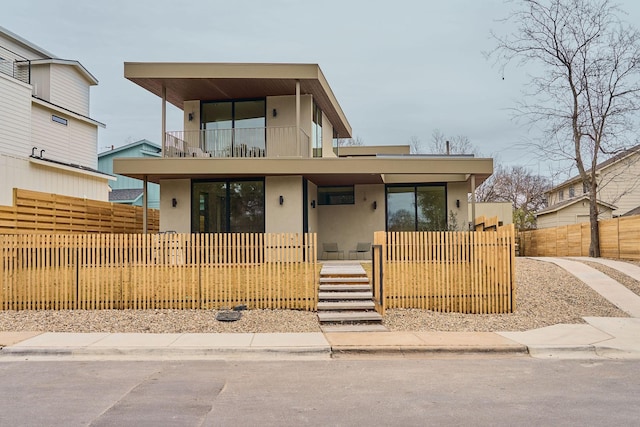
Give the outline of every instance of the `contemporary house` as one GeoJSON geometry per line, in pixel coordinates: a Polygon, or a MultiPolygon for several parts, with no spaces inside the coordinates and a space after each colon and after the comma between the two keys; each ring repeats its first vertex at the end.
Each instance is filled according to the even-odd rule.
{"type": "Polygon", "coordinates": [[[13,188],[17,188],[106,201],[108,197],[108,183],[115,178],[97,171],[97,142],[98,128],[106,126],[90,117],[90,87],[98,84],[96,78],[77,61],[61,59],[4,28],[0,27],[0,205],[11,205],[13,188]]]}
{"type": "Polygon", "coordinates": [[[442,230],[456,222],[461,229],[467,229],[469,220],[467,196],[493,172],[493,160],[468,156],[431,156],[409,155],[408,147],[338,147],[336,140],[353,136],[351,126],[319,66],[314,64],[170,63],[124,63],[124,74],[127,79],[161,98],[162,157],[115,158],[113,172],[160,185],[161,230],[188,233],[235,232],[315,232],[318,237],[319,257],[323,250],[323,243],[333,243],[344,253],[356,249],[358,242],[372,242],[374,231],[442,230]],[[166,102],[180,108],[184,114],[183,130],[166,129],[166,102]]]}
{"type": "MultiPolygon", "coordinates": [[[[598,184],[597,196],[600,219],[610,219],[614,217],[626,215],[640,206],[640,145],[636,145],[600,163],[596,168],[598,184]]],[[[554,187],[547,192],[548,202],[548,207],[536,213],[538,228],[546,228],[585,222],[589,222],[589,202],[588,187],[578,175],[554,187]]]]}
{"type": "MultiPolygon", "coordinates": [[[[143,181],[119,175],[113,173],[113,159],[124,157],[137,158],[157,158],[161,156],[161,146],[144,139],[119,147],[111,147],[111,149],[98,154],[98,170],[107,174],[116,176],[117,180],[110,183],[109,201],[111,202],[131,205],[136,206],[143,206],[143,181]]],[[[159,209],[160,193],[158,184],[149,183],[147,189],[147,198],[148,196],[147,208],[159,209]]]]}

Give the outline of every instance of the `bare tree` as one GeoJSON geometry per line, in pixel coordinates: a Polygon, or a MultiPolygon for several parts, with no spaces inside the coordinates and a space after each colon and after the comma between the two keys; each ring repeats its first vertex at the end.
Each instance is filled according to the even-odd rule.
{"type": "Polygon", "coordinates": [[[418,154],[423,153],[423,150],[422,143],[419,137],[415,135],[412,135],[409,139],[409,144],[411,153],[414,154],[418,154]]]}
{"type": "Polygon", "coordinates": [[[476,200],[480,202],[510,202],[513,210],[513,222],[518,229],[526,229],[535,228],[535,219],[534,212],[545,207],[547,202],[545,193],[550,187],[550,179],[534,174],[523,166],[515,166],[505,167],[498,165],[495,169],[493,175],[476,190],[476,200]]]}
{"type": "Polygon", "coordinates": [[[430,153],[435,154],[478,154],[478,152],[467,136],[461,135],[450,137],[445,136],[439,129],[435,129],[432,133],[432,137],[429,149],[430,153]],[[449,144],[449,148],[447,152],[447,141],[449,144]]]}
{"type": "Polygon", "coordinates": [[[583,182],[588,186],[590,199],[591,256],[600,257],[598,218],[596,167],[600,156],[611,156],[623,150],[628,144],[625,137],[631,129],[634,113],[640,109],[640,84],[638,77],[640,70],[640,37],[637,31],[619,19],[620,9],[606,0],[516,0],[517,8],[505,21],[516,25],[516,29],[505,37],[492,33],[497,46],[490,54],[503,68],[514,60],[536,71],[530,78],[530,85],[525,94],[524,101],[517,110],[518,115],[540,125],[547,131],[545,141],[537,147],[547,157],[573,160],[583,182]]]}

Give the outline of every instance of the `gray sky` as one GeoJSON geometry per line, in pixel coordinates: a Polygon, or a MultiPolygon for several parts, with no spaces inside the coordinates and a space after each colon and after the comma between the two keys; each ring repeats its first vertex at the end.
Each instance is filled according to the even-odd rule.
{"type": "MultiPolygon", "coordinates": [[[[506,16],[510,6],[501,0],[395,1],[363,1],[251,0],[221,1],[133,0],[79,1],[22,0],[3,3],[0,15],[0,25],[62,58],[79,60],[99,81],[99,86],[92,88],[91,117],[108,125],[99,134],[99,151],[144,138],[158,143],[160,139],[161,100],[123,78],[123,61],[227,62],[286,62],[319,64],[353,128],[354,135],[362,138],[367,145],[406,144],[414,134],[427,145],[435,128],[449,136],[466,135],[483,154],[498,153],[501,161],[508,164],[525,164],[535,172],[548,173],[548,166],[519,145],[532,134],[527,128],[514,122],[508,109],[514,106],[526,81],[526,69],[510,67],[503,80],[498,70],[481,53],[492,48],[489,31],[503,28],[497,20],[506,16]]],[[[628,22],[640,22],[640,2],[625,0],[619,3],[629,13],[628,22]]],[[[181,112],[170,111],[168,130],[182,130],[181,112]]]]}

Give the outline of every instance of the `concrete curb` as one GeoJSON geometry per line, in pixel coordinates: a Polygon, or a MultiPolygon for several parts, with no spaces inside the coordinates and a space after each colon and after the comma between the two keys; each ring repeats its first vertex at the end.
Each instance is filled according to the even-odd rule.
{"type": "Polygon", "coordinates": [[[520,346],[497,347],[487,346],[336,346],[332,347],[332,357],[343,355],[369,355],[378,354],[382,355],[387,354],[392,355],[407,354],[444,355],[448,354],[455,355],[476,355],[480,354],[491,355],[528,355],[528,350],[526,346],[520,346]]]}

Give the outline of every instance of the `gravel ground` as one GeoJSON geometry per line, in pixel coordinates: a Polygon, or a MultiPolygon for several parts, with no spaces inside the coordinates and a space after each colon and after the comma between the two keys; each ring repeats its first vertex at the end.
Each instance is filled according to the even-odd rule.
{"type": "Polygon", "coordinates": [[[388,310],[383,323],[388,329],[396,331],[521,331],[543,327],[561,323],[585,323],[582,317],[628,317],[625,313],[614,306],[589,287],[559,267],[553,264],[525,258],[516,258],[516,311],[511,314],[495,314],[479,315],[452,313],[438,313],[424,310],[404,309],[388,310]]]}
{"type": "MultiPolygon", "coordinates": [[[[480,315],[432,312],[427,310],[401,309],[387,310],[384,323],[389,330],[396,331],[516,331],[532,329],[562,323],[584,323],[582,316],[626,317],[625,313],[615,307],[590,288],[560,268],[552,264],[524,258],[516,258],[516,312],[512,314],[490,315],[480,315]]],[[[187,332],[320,332],[316,313],[288,310],[254,310],[244,311],[241,319],[236,322],[220,322],[215,319],[217,310],[106,310],[88,311],[79,310],[75,311],[0,311],[0,331],[100,332],[182,333],[187,332]]]]}

